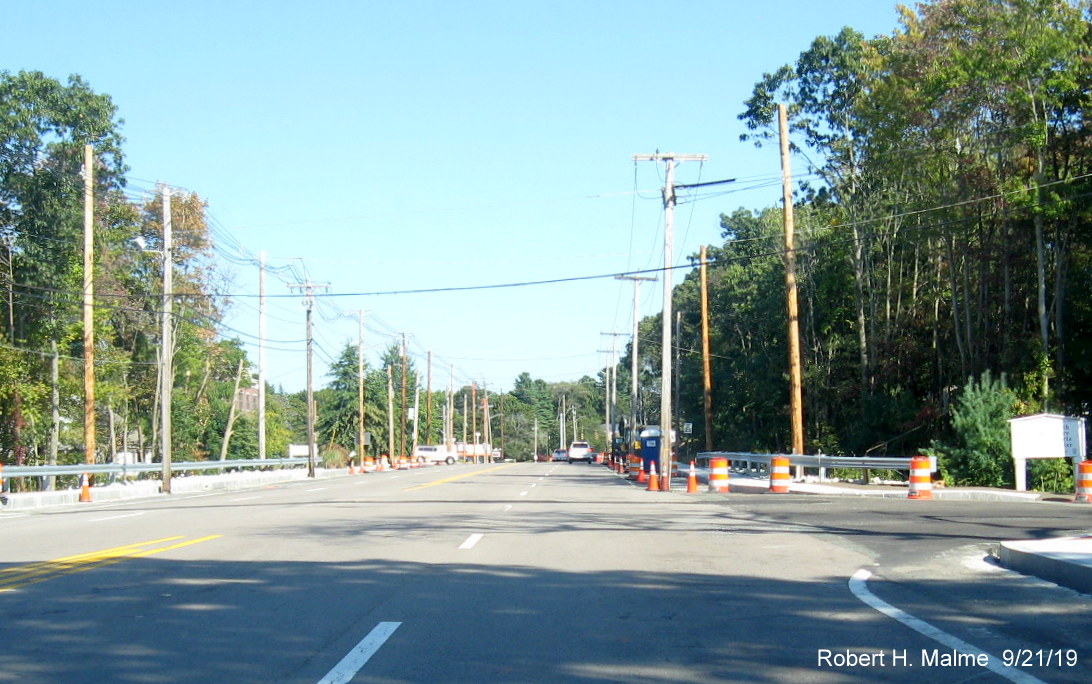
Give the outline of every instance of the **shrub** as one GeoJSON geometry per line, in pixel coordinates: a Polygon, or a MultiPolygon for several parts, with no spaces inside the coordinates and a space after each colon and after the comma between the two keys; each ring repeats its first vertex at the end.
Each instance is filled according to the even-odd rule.
{"type": "Polygon", "coordinates": [[[971,378],[952,407],[952,428],[954,435],[951,444],[933,441],[930,449],[924,450],[927,455],[938,456],[938,465],[947,484],[1002,487],[1014,485],[1014,473],[1011,455],[1011,440],[1008,422],[1016,413],[1017,397],[1007,386],[1004,376],[995,380],[987,370],[976,382],[971,378]]]}

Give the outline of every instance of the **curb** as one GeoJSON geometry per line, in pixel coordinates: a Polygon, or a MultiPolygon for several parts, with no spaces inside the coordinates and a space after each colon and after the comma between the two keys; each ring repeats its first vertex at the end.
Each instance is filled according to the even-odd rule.
{"type": "Polygon", "coordinates": [[[1092,537],[1070,537],[1066,538],[1026,541],[1006,541],[998,544],[997,555],[1000,564],[1011,570],[1040,578],[1085,594],[1092,594],[1092,537]]]}

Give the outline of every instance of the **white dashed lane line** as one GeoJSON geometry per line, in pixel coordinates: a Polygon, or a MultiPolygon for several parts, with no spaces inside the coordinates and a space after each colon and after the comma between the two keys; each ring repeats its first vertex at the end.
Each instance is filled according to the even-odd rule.
{"type": "Polygon", "coordinates": [[[481,533],[474,533],[469,536],[458,548],[461,550],[465,550],[472,549],[485,535],[481,533]]]}
{"type": "Polygon", "coordinates": [[[398,622],[381,622],[354,647],[318,684],[341,684],[351,681],[356,674],[378,650],[402,623],[398,622]]]}

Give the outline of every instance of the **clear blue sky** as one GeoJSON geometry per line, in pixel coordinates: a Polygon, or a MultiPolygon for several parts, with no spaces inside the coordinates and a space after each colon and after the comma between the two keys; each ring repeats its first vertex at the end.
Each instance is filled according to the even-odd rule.
{"type": "MultiPolygon", "coordinates": [[[[434,353],[434,388],[444,387],[452,363],[458,385],[472,380],[505,391],[521,371],[551,382],[593,376],[607,363],[612,331],[630,331],[632,285],[609,277],[562,284],[423,294],[378,295],[369,293],[501,284],[610,274],[662,266],[662,169],[653,163],[634,164],[630,155],[657,151],[708,154],[709,162],[680,165],[677,183],[741,178],[730,193],[679,206],[676,217],[675,259],[682,264],[704,244],[720,244],[719,213],[777,205],[779,165],[777,150],[739,142],[741,105],[761,75],[791,61],[817,37],[851,26],[871,37],[897,28],[895,4],[886,0],[749,2],[701,0],[675,5],[647,1],[285,2],[194,1],[183,3],[54,1],[6,3],[0,70],[39,70],[62,81],[75,72],[119,106],[132,191],[142,193],[160,181],[196,192],[208,201],[220,258],[235,296],[225,333],[243,339],[256,363],[258,268],[245,261],[265,250],[271,266],[302,265],[312,280],[332,286],[316,311],[316,388],[326,384],[327,363],[357,339],[356,310],[368,309],[365,340],[369,365],[405,331],[411,354],[423,372],[427,351],[434,353]]],[[[291,392],[305,388],[304,312],[299,300],[280,279],[270,276],[268,381],[291,392]]],[[[642,316],[662,308],[661,283],[642,286],[642,316]]]]}

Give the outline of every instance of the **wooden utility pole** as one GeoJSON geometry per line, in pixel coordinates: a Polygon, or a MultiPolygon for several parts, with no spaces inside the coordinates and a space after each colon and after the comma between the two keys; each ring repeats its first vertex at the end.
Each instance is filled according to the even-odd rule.
{"type": "Polygon", "coordinates": [[[535,416],[533,424],[533,445],[532,462],[538,462],[538,434],[539,430],[538,423],[538,418],[539,417],[535,416]]]}
{"type": "Polygon", "coordinates": [[[473,447],[472,450],[474,462],[477,463],[478,428],[477,427],[477,391],[476,382],[472,382],[471,387],[471,433],[473,447]]]}
{"type": "Polygon", "coordinates": [[[566,448],[565,440],[566,436],[565,426],[566,416],[565,396],[561,395],[560,399],[559,422],[559,449],[563,449],[566,448]]]}
{"type": "Polygon", "coordinates": [[[604,379],[604,411],[606,446],[605,448],[609,449],[612,442],[612,437],[613,431],[611,423],[612,418],[611,405],[611,375],[613,371],[614,363],[613,350],[597,350],[601,353],[610,354],[611,363],[606,367],[604,379]]]}
{"type": "Polygon", "coordinates": [[[160,405],[162,464],[161,486],[164,494],[171,494],[173,433],[172,422],[172,401],[174,380],[173,361],[173,230],[171,204],[171,189],[165,184],[161,184],[163,219],[162,253],[163,259],[163,282],[160,386],[160,405]]]}
{"type": "Polygon", "coordinates": [[[84,415],[84,429],[85,463],[94,464],[96,459],[94,350],[94,327],[93,272],[94,257],[93,228],[94,223],[93,168],[94,159],[92,146],[88,144],[84,148],[84,222],[83,277],[83,341],[85,410],[84,415]]]}
{"type": "Polygon", "coordinates": [[[393,368],[388,363],[387,368],[388,384],[387,382],[388,428],[388,455],[394,460],[394,409],[393,368]]]}
{"type": "MultiPolygon", "coordinates": [[[[665,154],[658,153],[648,155],[633,155],[633,161],[649,161],[664,162],[666,171],[666,177],[663,196],[665,222],[664,237],[664,268],[662,328],[661,381],[661,404],[660,419],[662,435],[659,472],[669,474],[673,447],[672,386],[672,361],[671,357],[672,335],[673,256],[673,216],[676,203],[675,186],[675,167],[678,162],[689,161],[704,161],[708,159],[708,155],[698,154],[680,155],[671,153],[665,154]]],[[[670,477],[661,477],[661,489],[667,491],[670,487],[670,477]]]]}
{"type": "Polygon", "coordinates": [[[657,281],[657,277],[622,276],[614,276],[620,280],[630,280],[634,282],[633,299],[633,310],[631,340],[631,404],[629,429],[633,434],[628,436],[624,434],[622,438],[626,439],[626,453],[633,453],[633,441],[637,436],[635,432],[637,423],[638,389],[639,326],[639,304],[640,282],[645,281],[653,282],[657,281]]]}
{"type": "Polygon", "coordinates": [[[314,291],[319,288],[329,289],[330,285],[326,283],[317,283],[308,280],[303,284],[289,284],[289,288],[299,288],[304,294],[303,303],[306,309],[306,372],[307,376],[306,389],[307,413],[308,465],[308,477],[315,478],[316,451],[315,436],[316,409],[314,401],[313,382],[313,319],[314,291]]]}
{"type": "Polygon", "coordinates": [[[703,368],[703,384],[706,451],[713,452],[712,392],[711,387],[710,343],[709,334],[709,312],[707,266],[707,247],[702,245],[700,251],[701,313],[701,320],[703,368]]]}
{"type": "Polygon", "coordinates": [[[483,443],[491,445],[493,440],[492,427],[492,415],[487,386],[483,384],[482,407],[483,443]]]}
{"type": "Polygon", "coordinates": [[[401,357],[401,389],[400,422],[401,426],[400,435],[400,456],[407,455],[406,451],[407,411],[407,352],[406,333],[402,332],[401,357]]]}
{"type": "Polygon", "coordinates": [[[362,468],[366,449],[365,441],[365,387],[366,381],[364,351],[364,336],[365,330],[364,321],[366,310],[358,310],[358,384],[357,411],[358,415],[357,448],[359,463],[362,468]]]}
{"type": "Polygon", "coordinates": [[[450,364],[450,369],[449,382],[446,405],[447,407],[447,421],[445,426],[444,435],[445,445],[450,453],[455,450],[455,432],[454,413],[455,409],[454,390],[454,380],[455,368],[454,364],[450,364]]]}
{"type": "Polygon", "coordinates": [[[418,440],[420,419],[419,406],[421,389],[420,384],[415,382],[414,390],[413,425],[411,448],[409,454],[412,457],[419,443],[418,440]]]}
{"type": "Polygon", "coordinates": [[[259,253],[259,318],[258,363],[258,443],[259,459],[265,459],[267,455],[266,418],[266,349],[265,345],[267,336],[266,323],[265,270],[265,260],[266,254],[264,250],[259,253]]]}
{"type": "MultiPolygon", "coordinates": [[[[617,338],[626,335],[625,333],[600,333],[614,338],[610,350],[598,350],[602,353],[610,353],[610,363],[606,377],[606,384],[605,391],[607,407],[605,413],[607,425],[607,443],[606,447],[609,451],[613,452],[613,439],[618,416],[616,411],[617,403],[617,338]]],[[[623,276],[615,276],[620,279],[623,276]]]]}
{"type": "Polygon", "coordinates": [[[792,453],[804,454],[804,441],[802,391],[802,377],[797,290],[795,275],[795,255],[792,180],[786,106],[779,103],[778,111],[783,192],[787,305],[790,378],[790,407],[792,442],[792,453]]]}
{"type": "Polygon", "coordinates": [[[426,394],[425,424],[424,441],[426,445],[431,443],[430,435],[432,400],[432,352],[428,350],[427,357],[426,394]]]}

